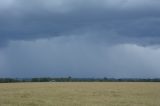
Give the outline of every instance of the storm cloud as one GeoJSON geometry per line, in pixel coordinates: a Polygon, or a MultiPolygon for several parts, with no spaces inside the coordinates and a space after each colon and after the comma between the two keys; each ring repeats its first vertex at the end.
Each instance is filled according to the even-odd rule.
{"type": "Polygon", "coordinates": [[[68,75],[79,77],[102,77],[106,76],[113,77],[157,77],[160,75],[158,63],[160,62],[159,48],[160,40],[160,0],[26,0],[1,0],[0,3],[0,73],[1,76],[27,77],[32,76],[70,76],[68,75]]]}
{"type": "Polygon", "coordinates": [[[129,43],[137,43],[141,44],[152,43],[159,43],[160,25],[159,13],[160,9],[159,4],[160,6],[160,1],[156,0],[140,0],[142,1],[136,0],[118,0],[114,1],[110,0],[77,0],[79,1],[71,0],[33,0],[26,1],[24,0],[2,0],[0,3],[0,37],[1,45],[6,43],[9,40],[29,40],[43,38],[48,38],[56,36],[61,36],[59,35],[67,36],[71,34],[80,35],[86,32],[97,34],[97,36],[102,36],[108,39],[120,39],[123,41],[118,41],[114,43],[122,42],[129,43]],[[150,41],[146,40],[151,37],[150,41]]]}

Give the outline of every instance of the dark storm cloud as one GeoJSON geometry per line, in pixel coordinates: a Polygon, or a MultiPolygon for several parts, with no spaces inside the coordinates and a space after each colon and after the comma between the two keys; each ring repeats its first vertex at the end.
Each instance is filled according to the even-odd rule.
{"type": "Polygon", "coordinates": [[[160,59],[160,51],[159,47],[160,41],[160,0],[0,0],[0,77],[16,77],[55,76],[93,77],[160,77],[160,65],[159,67],[160,59]]]}
{"type": "Polygon", "coordinates": [[[71,0],[27,0],[2,0],[0,3],[0,46],[7,44],[7,40],[29,40],[43,38],[48,38],[56,36],[64,35],[66,36],[71,34],[80,35],[86,32],[97,34],[97,36],[102,36],[106,39],[110,39],[110,42],[119,43],[123,42],[126,43],[151,44],[155,44],[159,43],[160,25],[160,7],[159,9],[160,1],[158,0],[115,0],[117,1],[109,0],[77,0],[79,1],[71,0]],[[118,38],[120,40],[114,40],[118,38]]]}

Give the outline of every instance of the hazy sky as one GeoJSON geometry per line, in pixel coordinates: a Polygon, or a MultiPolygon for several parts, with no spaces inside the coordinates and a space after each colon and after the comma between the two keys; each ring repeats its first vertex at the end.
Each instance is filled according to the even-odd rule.
{"type": "Polygon", "coordinates": [[[160,0],[0,0],[0,77],[50,77],[61,77],[65,76],[80,77],[131,77],[147,78],[160,77],[160,4],[160,0]]]}

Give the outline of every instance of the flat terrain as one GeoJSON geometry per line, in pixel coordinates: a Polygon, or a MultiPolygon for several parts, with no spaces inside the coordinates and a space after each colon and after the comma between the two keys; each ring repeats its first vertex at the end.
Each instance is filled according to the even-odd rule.
{"type": "Polygon", "coordinates": [[[85,83],[86,82],[79,83],[81,82],[73,83],[62,83],[55,82],[51,83],[26,83],[0,84],[0,106],[160,106],[160,83],[125,83],[119,82],[108,83],[104,82],[104,83],[97,82],[85,83]]]}

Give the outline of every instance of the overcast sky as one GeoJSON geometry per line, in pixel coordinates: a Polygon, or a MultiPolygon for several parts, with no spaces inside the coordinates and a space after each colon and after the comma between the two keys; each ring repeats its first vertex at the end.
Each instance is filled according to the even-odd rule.
{"type": "Polygon", "coordinates": [[[0,0],[0,77],[62,77],[66,76],[79,77],[111,77],[120,78],[118,77],[126,78],[130,77],[135,78],[151,78],[160,77],[160,4],[160,0],[0,0]]]}

